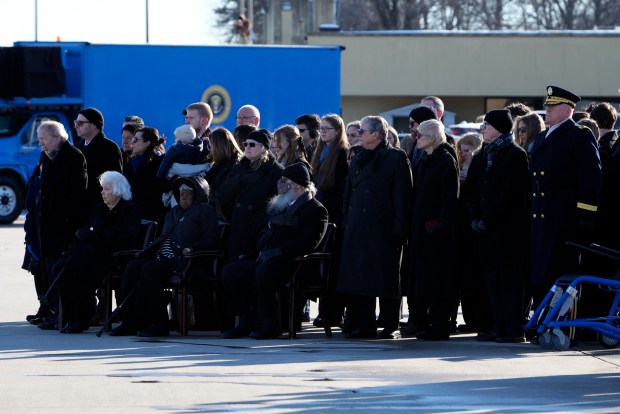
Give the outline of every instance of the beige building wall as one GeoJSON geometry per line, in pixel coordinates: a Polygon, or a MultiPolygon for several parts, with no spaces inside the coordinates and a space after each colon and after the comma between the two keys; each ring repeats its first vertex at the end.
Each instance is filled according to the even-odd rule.
{"type": "Polygon", "coordinates": [[[472,120],[476,116],[489,110],[487,98],[501,98],[493,101],[495,105],[505,98],[529,99],[542,104],[546,86],[550,84],[565,87],[585,98],[617,99],[620,85],[620,32],[504,33],[404,32],[357,33],[353,32],[309,34],[308,45],[342,45],[345,49],[342,54],[342,106],[345,119],[358,118],[369,113],[377,113],[416,102],[425,95],[437,95],[443,99],[447,109],[457,113],[457,120],[472,120]]]}

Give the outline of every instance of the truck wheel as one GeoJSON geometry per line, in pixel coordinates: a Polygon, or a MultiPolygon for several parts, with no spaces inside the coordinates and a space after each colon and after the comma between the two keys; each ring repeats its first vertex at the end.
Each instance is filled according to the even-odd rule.
{"type": "Polygon", "coordinates": [[[12,178],[8,177],[0,177],[0,224],[10,224],[18,217],[22,210],[24,203],[20,188],[12,178]]]}

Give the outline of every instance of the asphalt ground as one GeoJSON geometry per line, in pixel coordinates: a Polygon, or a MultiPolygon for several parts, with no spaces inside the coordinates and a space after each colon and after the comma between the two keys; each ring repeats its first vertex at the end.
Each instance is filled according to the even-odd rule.
{"type": "Polygon", "coordinates": [[[187,338],[174,333],[167,337],[153,340],[135,337],[96,337],[96,326],[83,334],[71,335],[41,330],[25,322],[24,316],[36,310],[37,304],[31,276],[20,268],[23,252],[22,219],[12,225],[0,226],[0,413],[7,413],[221,413],[229,412],[266,413],[338,412],[375,413],[397,412],[412,413],[519,413],[554,412],[605,413],[620,412],[620,351],[605,349],[594,343],[577,345],[566,351],[547,351],[529,343],[513,344],[480,343],[471,335],[458,335],[445,342],[427,342],[414,339],[386,340],[346,340],[336,328],[332,338],[326,338],[322,330],[307,324],[297,338],[260,341],[250,339],[222,340],[217,332],[191,332],[187,338]]]}

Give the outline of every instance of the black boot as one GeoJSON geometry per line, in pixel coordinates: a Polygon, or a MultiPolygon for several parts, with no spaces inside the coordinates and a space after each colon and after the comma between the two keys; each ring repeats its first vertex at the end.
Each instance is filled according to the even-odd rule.
{"type": "Polygon", "coordinates": [[[236,327],[232,329],[223,332],[221,336],[225,339],[236,339],[241,338],[247,336],[255,329],[256,325],[254,319],[247,316],[240,316],[239,321],[236,327]]]}
{"type": "Polygon", "coordinates": [[[281,335],[281,331],[277,322],[273,320],[267,319],[259,323],[259,328],[248,335],[252,338],[258,340],[273,339],[278,339],[281,335]]]}

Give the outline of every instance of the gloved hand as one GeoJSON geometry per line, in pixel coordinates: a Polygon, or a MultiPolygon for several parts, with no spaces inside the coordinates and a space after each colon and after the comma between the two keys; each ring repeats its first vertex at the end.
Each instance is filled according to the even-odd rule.
{"type": "Polygon", "coordinates": [[[286,226],[293,226],[298,224],[299,222],[299,218],[300,217],[291,215],[283,214],[279,214],[270,218],[270,221],[272,225],[286,226]]]}
{"type": "Polygon", "coordinates": [[[486,225],[482,219],[475,219],[471,221],[471,226],[472,230],[476,233],[481,234],[485,233],[486,229],[486,225]]]}
{"type": "Polygon", "coordinates": [[[258,263],[264,263],[274,258],[282,255],[282,253],[281,249],[277,248],[273,249],[269,249],[261,251],[257,260],[258,263]]]}
{"type": "Polygon", "coordinates": [[[79,229],[78,229],[75,234],[76,238],[80,241],[85,241],[90,240],[95,238],[95,233],[93,228],[91,227],[83,227],[79,229]]]}

